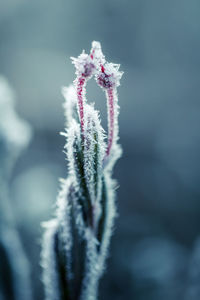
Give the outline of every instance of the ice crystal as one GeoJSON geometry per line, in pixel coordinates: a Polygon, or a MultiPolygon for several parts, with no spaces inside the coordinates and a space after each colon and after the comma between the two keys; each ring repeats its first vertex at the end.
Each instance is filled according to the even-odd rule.
{"type": "Polygon", "coordinates": [[[68,87],[63,87],[62,89],[62,93],[65,99],[65,101],[63,105],[66,121],[66,128],[69,127],[73,119],[77,120],[78,114],[77,116],[77,111],[74,109],[77,104],[77,98],[76,91],[73,84],[68,87]]]}
{"type": "Polygon", "coordinates": [[[100,42],[93,42],[90,54],[83,53],[77,58],[71,58],[76,69],[76,76],[73,86],[61,89],[66,100],[64,105],[67,127],[63,134],[66,138],[65,148],[68,164],[68,178],[62,180],[61,189],[57,199],[57,210],[55,218],[46,225],[46,232],[44,236],[42,256],[42,264],[44,268],[43,275],[47,300],[75,300],[97,300],[99,280],[103,273],[113,228],[114,220],[116,215],[115,194],[115,181],[111,178],[113,165],[122,153],[118,144],[118,101],[117,88],[122,74],[119,70],[119,65],[107,63],[101,49],[100,42]],[[99,114],[91,104],[87,103],[86,94],[86,84],[93,76],[105,92],[107,100],[108,116],[108,137],[102,127],[99,114]]]}

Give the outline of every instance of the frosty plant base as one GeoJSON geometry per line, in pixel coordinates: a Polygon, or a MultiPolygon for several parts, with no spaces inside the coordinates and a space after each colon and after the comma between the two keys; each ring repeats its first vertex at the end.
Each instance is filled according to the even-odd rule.
{"type": "Polygon", "coordinates": [[[119,70],[119,65],[108,63],[102,53],[100,43],[93,41],[90,55],[84,52],[77,58],[71,58],[76,70],[76,78],[73,85],[63,89],[63,94],[66,100],[64,105],[66,120],[66,130],[63,134],[66,138],[65,150],[68,162],[68,178],[61,181],[61,188],[57,200],[57,207],[55,218],[45,223],[45,232],[43,240],[42,258],[43,274],[43,279],[45,286],[46,300],[97,300],[98,283],[104,269],[112,232],[114,219],[116,214],[115,199],[115,182],[111,177],[114,164],[121,155],[121,147],[117,144],[118,138],[118,102],[117,89],[122,74],[119,70]],[[107,99],[108,119],[108,136],[106,136],[100,122],[99,113],[86,100],[86,84],[93,76],[97,83],[103,90],[107,99]]]}

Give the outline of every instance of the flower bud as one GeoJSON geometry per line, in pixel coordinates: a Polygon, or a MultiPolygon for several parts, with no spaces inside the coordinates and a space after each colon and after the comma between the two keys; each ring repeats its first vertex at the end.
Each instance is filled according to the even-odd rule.
{"type": "Polygon", "coordinates": [[[87,54],[83,51],[82,54],[79,55],[78,58],[74,58],[74,57],[71,58],[74,65],[75,65],[76,71],[76,75],[79,76],[86,78],[90,78],[93,74],[95,70],[95,65],[92,58],[87,54]]]}

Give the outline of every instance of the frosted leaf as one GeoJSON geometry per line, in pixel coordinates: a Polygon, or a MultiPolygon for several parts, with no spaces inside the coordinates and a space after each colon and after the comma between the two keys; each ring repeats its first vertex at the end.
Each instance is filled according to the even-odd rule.
{"type": "Polygon", "coordinates": [[[73,184],[74,193],[78,199],[78,203],[77,203],[75,208],[77,217],[77,225],[81,231],[83,230],[82,226],[84,215],[85,217],[85,222],[89,224],[92,222],[91,215],[87,212],[91,211],[91,204],[90,199],[88,196],[88,191],[86,188],[84,173],[83,156],[83,152],[81,142],[80,131],[80,127],[75,120],[72,120],[71,127],[67,131],[67,142],[65,146],[67,156],[69,173],[71,179],[73,184]]]}
{"type": "Polygon", "coordinates": [[[109,172],[105,172],[104,176],[104,187],[103,185],[104,190],[103,197],[105,197],[104,201],[105,209],[104,207],[105,212],[103,230],[102,238],[100,242],[99,259],[98,261],[100,272],[99,276],[102,276],[105,266],[106,259],[108,255],[108,250],[110,243],[110,241],[113,230],[114,221],[116,217],[116,213],[115,194],[115,189],[116,185],[115,181],[111,179],[109,172]]]}
{"type": "Polygon", "coordinates": [[[74,85],[73,86],[72,84],[67,87],[63,87],[62,89],[62,93],[65,99],[65,101],[63,105],[64,109],[64,113],[66,120],[66,127],[70,126],[70,124],[73,118],[77,120],[78,120],[77,115],[76,107],[77,103],[77,98],[76,91],[74,85]]]}
{"type": "Polygon", "coordinates": [[[53,220],[43,223],[43,227],[44,226],[46,230],[43,239],[43,244],[41,256],[41,262],[43,269],[43,281],[45,285],[45,295],[46,299],[56,300],[60,300],[61,298],[59,286],[59,273],[57,267],[56,257],[55,246],[56,241],[55,238],[58,228],[58,223],[56,219],[53,219],[53,220]]]}
{"type": "Polygon", "coordinates": [[[85,271],[85,275],[83,280],[82,291],[80,298],[80,300],[95,300],[97,296],[97,290],[99,278],[98,258],[97,247],[96,248],[97,242],[93,232],[88,228],[86,232],[86,238],[87,242],[86,251],[86,260],[85,271]]]}
{"type": "Polygon", "coordinates": [[[103,163],[103,166],[106,171],[112,172],[112,171],[117,160],[121,157],[123,152],[122,149],[121,145],[117,144],[114,144],[112,147],[112,151],[110,153],[109,157],[105,156],[103,163]]]}
{"type": "Polygon", "coordinates": [[[80,186],[81,175],[80,172],[78,162],[78,153],[76,153],[81,151],[80,127],[78,123],[74,120],[72,120],[71,125],[67,130],[67,142],[65,146],[67,156],[69,173],[72,178],[75,188],[80,186]]]}
{"type": "Polygon", "coordinates": [[[59,225],[59,239],[61,240],[63,251],[65,252],[66,258],[66,271],[67,277],[69,280],[72,276],[71,263],[72,258],[71,257],[71,252],[73,241],[72,235],[71,220],[71,203],[70,198],[72,197],[71,188],[71,181],[69,177],[68,179],[64,180],[64,178],[61,182],[61,187],[57,200],[57,217],[59,225]]]}
{"type": "MultiPolygon", "coordinates": [[[[84,165],[86,174],[88,172],[92,172],[93,176],[97,175],[102,172],[102,163],[105,153],[105,144],[104,140],[105,136],[104,131],[100,123],[98,112],[91,105],[87,105],[86,108],[86,126],[84,140],[84,159],[85,163],[84,165]],[[88,160],[90,159],[90,162],[88,160]],[[90,163],[90,166],[88,164],[90,163]]],[[[93,179],[93,185],[95,185],[94,178],[93,179]]],[[[90,178],[89,174],[88,176],[88,180],[90,178]]]]}
{"type": "Polygon", "coordinates": [[[98,221],[101,210],[99,203],[101,198],[102,190],[102,181],[103,171],[102,167],[103,159],[105,155],[105,151],[104,132],[99,119],[98,112],[94,110],[93,106],[89,105],[86,105],[85,125],[84,142],[84,174],[86,183],[90,196],[93,208],[94,222],[94,226],[98,221]]]}

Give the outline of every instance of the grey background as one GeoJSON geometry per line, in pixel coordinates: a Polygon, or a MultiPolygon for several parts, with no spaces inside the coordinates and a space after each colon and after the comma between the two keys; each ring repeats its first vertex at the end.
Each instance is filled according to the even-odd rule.
{"type": "MultiPolygon", "coordinates": [[[[40,223],[48,219],[52,214],[59,185],[58,178],[67,176],[67,167],[63,152],[64,140],[58,133],[63,130],[64,120],[62,106],[63,100],[60,90],[61,86],[70,84],[74,79],[74,69],[70,61],[70,56],[78,56],[83,49],[89,51],[92,39],[100,41],[107,59],[115,63],[120,63],[124,73],[119,90],[120,107],[120,139],[124,152],[123,157],[116,166],[114,176],[119,180],[118,201],[119,215],[112,244],[107,273],[102,281],[100,299],[154,299],[199,299],[198,293],[188,297],[191,288],[189,270],[194,244],[200,232],[200,136],[199,132],[200,124],[200,0],[131,0],[104,0],[100,1],[88,0],[53,0],[0,0],[0,73],[6,77],[17,93],[17,111],[34,127],[34,137],[28,149],[16,164],[11,185],[11,194],[18,227],[23,240],[24,247],[32,263],[32,280],[35,292],[35,299],[43,299],[43,293],[39,263],[40,244],[42,232],[40,223]]],[[[106,103],[102,92],[92,81],[88,86],[88,99],[95,102],[102,115],[102,121],[106,130],[106,103]]]]}

